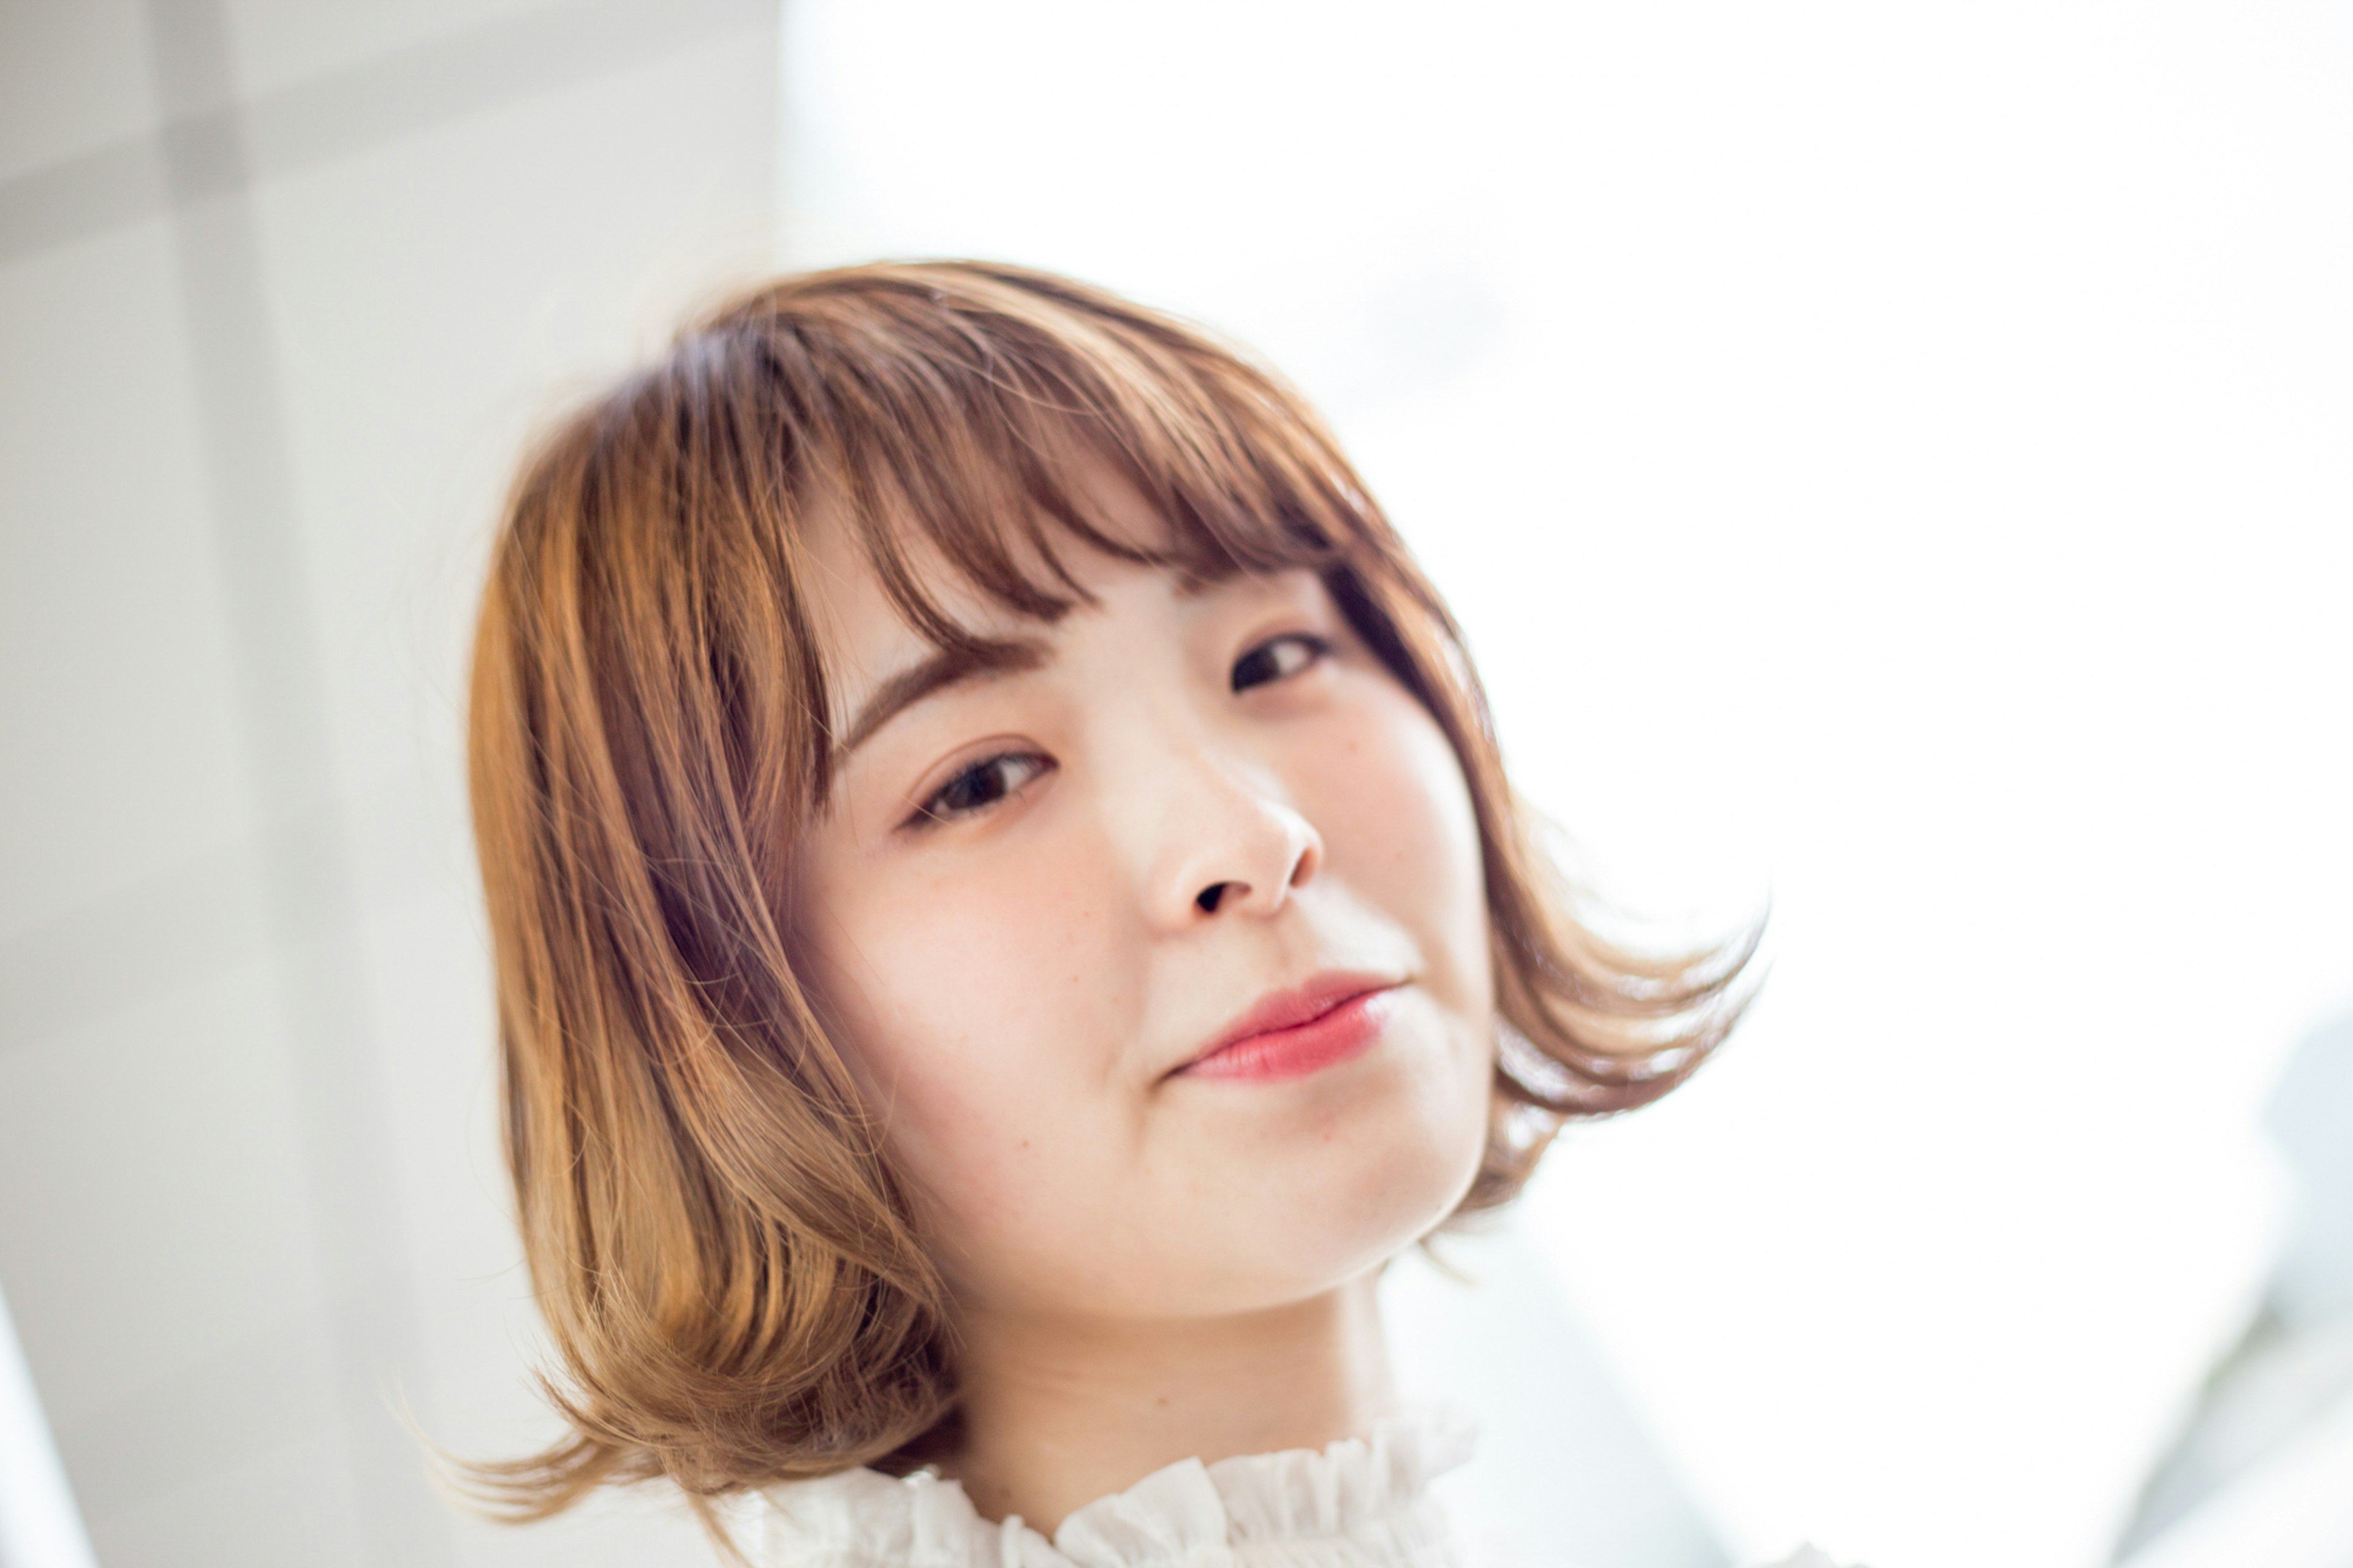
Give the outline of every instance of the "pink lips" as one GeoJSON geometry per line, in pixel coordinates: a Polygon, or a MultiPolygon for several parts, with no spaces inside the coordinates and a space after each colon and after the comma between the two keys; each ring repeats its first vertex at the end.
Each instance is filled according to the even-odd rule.
{"type": "Polygon", "coordinates": [[[1303,986],[1268,994],[1180,1071],[1185,1077],[1234,1079],[1274,1079],[1303,1076],[1356,1057],[1376,1040],[1394,1011],[1396,983],[1372,976],[1337,973],[1318,976],[1303,986]]]}

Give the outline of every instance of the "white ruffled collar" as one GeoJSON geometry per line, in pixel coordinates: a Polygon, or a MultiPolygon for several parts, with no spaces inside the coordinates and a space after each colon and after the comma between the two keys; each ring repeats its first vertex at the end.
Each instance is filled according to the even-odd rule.
{"type": "Polygon", "coordinates": [[[755,1561],[791,1568],[1264,1568],[1273,1564],[1344,1568],[1433,1568],[1456,1562],[1443,1515],[1427,1491],[1430,1480],[1467,1461],[1476,1440],[1473,1424],[1451,1409],[1432,1408],[1382,1422],[1366,1440],[1346,1439],[1325,1447],[1172,1464],[1069,1515],[1050,1540],[1015,1517],[996,1525],[981,1518],[959,1483],[926,1470],[901,1479],[863,1468],[766,1490],[755,1561]]]}

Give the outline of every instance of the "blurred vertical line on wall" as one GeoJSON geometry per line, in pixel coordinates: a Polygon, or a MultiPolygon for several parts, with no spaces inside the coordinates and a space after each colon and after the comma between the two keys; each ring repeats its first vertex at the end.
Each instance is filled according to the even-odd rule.
{"type": "MultiPolygon", "coordinates": [[[[231,138],[238,144],[237,172],[248,182],[320,165],[400,137],[622,69],[717,34],[774,24],[774,0],[565,0],[267,92],[240,96],[225,76],[222,97],[189,110],[164,100],[168,121],[155,133],[119,142],[0,182],[0,264],[153,216],[187,194],[171,174],[174,144],[212,146],[231,138]]],[[[171,8],[150,5],[151,16],[171,8]]]]}
{"type": "Polygon", "coordinates": [[[15,1333],[4,1294],[0,1294],[0,1568],[96,1568],[95,1557],[39,1405],[38,1397],[15,1333]]]}
{"type": "Polygon", "coordinates": [[[774,189],[776,0],[519,0],[449,8],[413,0],[331,8],[137,0],[124,6],[13,8],[0,32],[0,300],[11,411],[60,409],[3,429],[10,604],[43,606],[13,626],[0,784],[17,784],[5,852],[38,843],[37,878],[11,883],[0,957],[0,1258],[40,1401],[90,1535],[110,1563],[491,1562],[557,1553],[575,1564],[669,1559],[646,1542],[697,1535],[669,1517],[493,1532],[434,1498],[394,1399],[415,1401],[424,1430],[463,1452],[503,1452],[541,1413],[514,1365],[512,1237],[487,1167],[453,1179],[451,1121],[465,1114],[468,1157],[485,1153],[489,1025],[465,926],[475,904],[448,772],[454,649],[398,645],[424,592],[472,594],[450,571],[494,506],[480,447],[520,438],[514,404],[556,376],[617,363],[645,294],[707,285],[739,232],[766,243],[774,189]],[[67,848],[119,813],[184,792],[200,803],[100,855],[67,848]],[[418,736],[395,702],[429,702],[418,736]],[[118,564],[145,596],[108,589],[118,564]]]}
{"type": "Polygon", "coordinates": [[[174,126],[162,144],[220,578],[228,600],[231,645],[251,789],[271,827],[261,853],[265,910],[276,940],[280,1004],[289,1026],[311,1222],[327,1279],[330,1356],[360,1531],[369,1561],[392,1565],[450,1562],[448,1522],[426,1481],[420,1453],[392,1413],[393,1391],[422,1381],[419,1328],[407,1281],[390,1132],[373,1062],[350,865],[327,740],[328,711],[302,548],[227,20],[220,0],[147,0],[157,100],[174,126]]]}

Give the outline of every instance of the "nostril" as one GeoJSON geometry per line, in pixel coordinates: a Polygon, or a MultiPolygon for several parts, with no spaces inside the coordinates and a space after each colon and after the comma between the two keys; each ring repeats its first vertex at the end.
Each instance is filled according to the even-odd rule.
{"type": "Polygon", "coordinates": [[[1219,908],[1225,891],[1231,884],[1225,881],[1208,886],[1197,896],[1196,903],[1204,912],[1214,913],[1219,908]]]}

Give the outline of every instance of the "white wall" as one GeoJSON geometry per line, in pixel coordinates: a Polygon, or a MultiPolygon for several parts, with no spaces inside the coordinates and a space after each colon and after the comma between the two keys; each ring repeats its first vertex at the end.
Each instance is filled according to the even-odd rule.
{"type": "Polygon", "coordinates": [[[636,1563],[709,1555],[675,1509],[622,1502],[527,1532],[464,1520],[436,1498],[396,1407],[459,1452],[511,1453],[551,1430],[524,1378],[536,1334],[497,1167],[486,971],[459,772],[462,648],[484,542],[524,430],[583,380],[621,365],[705,290],[766,265],[774,204],[775,9],[763,2],[78,1],[0,7],[0,1277],[101,1563],[136,1564],[636,1563]]]}

